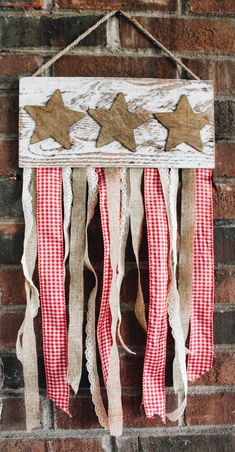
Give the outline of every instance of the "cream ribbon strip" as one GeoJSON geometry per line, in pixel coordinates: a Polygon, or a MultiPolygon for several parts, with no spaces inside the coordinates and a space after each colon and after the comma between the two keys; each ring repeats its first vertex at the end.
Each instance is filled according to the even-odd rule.
{"type": "MultiPolygon", "coordinates": [[[[168,309],[169,317],[169,321],[175,342],[175,348],[178,358],[181,377],[183,383],[184,395],[183,401],[177,409],[170,413],[167,413],[167,417],[172,421],[176,421],[183,413],[185,409],[187,401],[187,388],[186,353],[184,335],[180,315],[180,306],[179,295],[177,287],[176,273],[177,265],[177,202],[178,180],[178,169],[159,169],[160,176],[166,205],[169,226],[170,244],[170,264],[169,303],[168,309]]],[[[174,389],[176,393],[176,386],[174,381],[174,389]]]]}
{"type": "Polygon", "coordinates": [[[73,193],[73,201],[71,217],[70,248],[69,266],[70,272],[69,308],[68,352],[68,381],[76,395],[80,382],[82,370],[83,346],[83,327],[84,305],[84,277],[83,279],[84,267],[85,237],[86,207],[86,190],[87,178],[86,169],[80,168],[75,168],[72,175],[73,193]]]}
{"type": "Polygon", "coordinates": [[[132,239],[133,250],[135,255],[138,274],[138,280],[137,295],[135,305],[135,314],[138,321],[142,328],[147,332],[147,323],[145,313],[145,306],[143,294],[141,284],[139,262],[139,252],[142,236],[142,229],[143,225],[144,213],[143,199],[141,189],[141,185],[143,173],[143,169],[130,168],[130,220],[132,239]]]}
{"type": "Polygon", "coordinates": [[[97,368],[96,339],[96,321],[95,317],[96,307],[96,299],[98,284],[98,279],[95,271],[90,261],[88,251],[88,227],[94,215],[96,204],[97,206],[98,194],[98,177],[95,168],[88,168],[87,169],[88,192],[87,213],[87,217],[85,231],[85,258],[84,256],[85,265],[93,274],[95,281],[95,285],[92,290],[89,297],[88,304],[86,331],[86,338],[85,349],[86,363],[90,385],[91,394],[96,414],[100,423],[105,429],[109,429],[108,417],[103,402],[101,394],[99,377],[97,368]]]}
{"type": "MultiPolygon", "coordinates": [[[[192,291],[193,277],[193,261],[194,239],[196,216],[196,208],[195,204],[196,198],[196,171],[193,169],[183,169],[182,172],[181,207],[181,218],[180,239],[179,262],[179,270],[178,287],[180,299],[180,314],[184,337],[185,342],[189,331],[192,291]]],[[[178,355],[176,354],[173,364],[173,378],[175,390],[180,392],[182,389],[182,382],[179,365],[178,355]]]]}
{"type": "Polygon", "coordinates": [[[38,376],[37,353],[33,319],[37,315],[39,306],[39,293],[32,280],[36,262],[37,254],[36,208],[36,192],[35,171],[30,168],[24,168],[23,177],[23,187],[22,200],[25,223],[25,231],[23,255],[21,260],[23,271],[25,278],[26,302],[25,318],[19,330],[16,345],[16,352],[18,359],[22,362],[25,388],[26,428],[29,430],[40,427],[40,414],[39,397],[38,376]]]}
{"type": "Polygon", "coordinates": [[[112,344],[110,352],[109,367],[107,383],[108,407],[108,411],[110,434],[114,436],[118,436],[122,435],[123,417],[121,396],[120,363],[118,349],[116,339],[119,311],[119,290],[117,278],[117,271],[120,253],[119,222],[120,200],[120,178],[119,169],[115,168],[107,168],[105,171],[107,187],[107,200],[109,221],[110,241],[110,255],[112,270],[112,278],[109,301],[112,319],[111,329],[112,339],[112,344]]]}
{"type": "Polygon", "coordinates": [[[62,168],[62,172],[63,192],[63,202],[64,216],[63,214],[64,219],[63,223],[64,235],[64,262],[65,264],[68,257],[70,249],[69,238],[69,230],[71,219],[71,212],[73,199],[72,186],[71,177],[72,179],[72,169],[70,168],[64,167],[66,168],[62,168]]]}

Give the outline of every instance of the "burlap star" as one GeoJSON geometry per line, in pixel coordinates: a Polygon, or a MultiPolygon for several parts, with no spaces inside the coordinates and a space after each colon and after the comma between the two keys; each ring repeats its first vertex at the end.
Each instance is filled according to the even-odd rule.
{"type": "Polygon", "coordinates": [[[96,145],[98,147],[104,146],[114,141],[118,141],[124,146],[132,152],[136,152],[136,146],[134,134],[134,129],[146,122],[149,118],[147,114],[129,112],[123,93],[119,93],[114,101],[110,110],[98,109],[89,109],[88,112],[97,123],[102,126],[96,145]]]}
{"type": "Polygon", "coordinates": [[[175,111],[167,113],[158,113],[154,114],[155,118],[161,122],[163,126],[169,130],[166,145],[166,151],[170,150],[176,147],[178,144],[185,143],[193,147],[199,151],[203,151],[203,145],[201,140],[200,131],[203,126],[207,124],[211,121],[210,115],[205,113],[204,114],[196,113],[193,111],[188,99],[187,95],[182,95],[175,111]]]}
{"type": "Polygon", "coordinates": [[[68,149],[71,147],[71,143],[69,135],[69,127],[83,118],[85,114],[81,112],[75,111],[65,107],[63,101],[61,93],[58,88],[51,97],[45,106],[26,106],[24,107],[27,112],[34,120],[36,124],[30,143],[33,144],[46,139],[51,138],[55,140],[65,148],[68,149]]]}

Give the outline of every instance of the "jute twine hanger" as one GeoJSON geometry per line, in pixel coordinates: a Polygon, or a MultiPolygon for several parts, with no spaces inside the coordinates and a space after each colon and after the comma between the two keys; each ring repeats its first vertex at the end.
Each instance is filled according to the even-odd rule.
{"type": "Polygon", "coordinates": [[[43,72],[50,68],[54,63],[67,53],[74,47],[88,36],[95,30],[108,21],[112,16],[119,15],[124,17],[131,23],[157,47],[159,47],[167,55],[187,72],[190,76],[196,80],[200,80],[200,78],[192,71],[176,56],[156,38],[147,30],[135,19],[126,13],[121,10],[114,10],[104,16],[92,26],[85,31],[81,34],[71,43],[55,55],[47,62],[38,69],[32,76],[39,76],[43,74],[43,72]]]}

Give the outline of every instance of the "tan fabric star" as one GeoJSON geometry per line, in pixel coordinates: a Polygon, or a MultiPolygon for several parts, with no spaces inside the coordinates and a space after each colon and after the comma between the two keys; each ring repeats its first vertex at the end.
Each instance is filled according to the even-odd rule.
{"type": "Polygon", "coordinates": [[[210,114],[206,114],[195,113],[192,108],[186,95],[182,95],[175,111],[167,113],[158,113],[154,114],[155,118],[161,122],[163,126],[169,130],[166,145],[166,152],[174,148],[181,143],[185,143],[193,147],[199,151],[203,151],[203,145],[201,140],[200,131],[203,126],[211,122],[210,114]]]}
{"type": "Polygon", "coordinates": [[[75,111],[65,107],[60,90],[58,88],[51,97],[45,106],[26,106],[24,107],[27,112],[34,120],[36,124],[30,143],[33,144],[52,137],[55,140],[65,148],[68,149],[71,147],[71,143],[69,135],[69,127],[83,118],[85,114],[81,112],[75,111]]]}
{"type": "Polygon", "coordinates": [[[98,147],[104,146],[114,141],[118,141],[124,146],[132,152],[136,152],[136,146],[134,134],[134,129],[138,127],[149,120],[149,116],[141,113],[133,113],[128,111],[128,106],[122,93],[119,93],[114,101],[110,110],[98,109],[89,109],[88,112],[95,121],[102,127],[96,145],[98,147]]]}

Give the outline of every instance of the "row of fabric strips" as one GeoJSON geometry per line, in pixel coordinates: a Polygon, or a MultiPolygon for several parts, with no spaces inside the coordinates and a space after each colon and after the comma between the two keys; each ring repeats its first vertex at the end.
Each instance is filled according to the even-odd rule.
{"type": "Polygon", "coordinates": [[[166,422],[166,404],[165,379],[167,327],[168,316],[175,342],[175,356],[173,371],[175,391],[182,390],[184,394],[183,402],[174,412],[167,415],[172,420],[176,420],[184,411],[187,399],[187,380],[194,380],[210,369],[213,355],[213,236],[212,191],[211,170],[182,170],[180,245],[179,250],[179,280],[177,285],[176,271],[178,262],[177,243],[177,216],[178,170],[136,169],[73,169],[47,168],[34,170],[24,169],[23,204],[26,227],[22,262],[25,278],[27,301],[25,318],[18,335],[17,354],[23,364],[27,428],[31,429],[40,426],[36,343],[32,319],[37,315],[39,304],[39,293],[33,282],[38,246],[38,264],[42,321],[43,349],[48,397],[69,414],[69,384],[77,394],[82,370],[83,340],[84,283],[83,278],[84,265],[93,273],[95,284],[89,296],[87,317],[85,353],[92,397],[97,415],[101,425],[110,429],[111,435],[121,435],[123,418],[121,398],[120,366],[116,335],[124,348],[129,352],[121,337],[120,291],[125,269],[125,251],[130,222],[133,248],[138,268],[138,286],[135,310],[138,321],[147,332],[147,339],[143,375],[143,404],[147,418],[158,415],[166,422]],[[89,258],[88,247],[88,228],[99,200],[104,248],[103,284],[101,304],[96,335],[95,326],[96,301],[98,278],[89,258]],[[149,309],[147,326],[143,296],[140,278],[139,257],[144,211],[146,216],[149,263],[149,309]],[[102,365],[103,376],[108,398],[108,414],[103,404],[97,367],[96,336],[102,365]],[[70,280],[69,299],[69,325],[67,338],[65,290],[65,263],[69,255],[70,280]],[[187,368],[185,343],[190,324],[189,354],[187,368]],[[142,177],[144,182],[144,202],[141,189],[142,177]]]}

